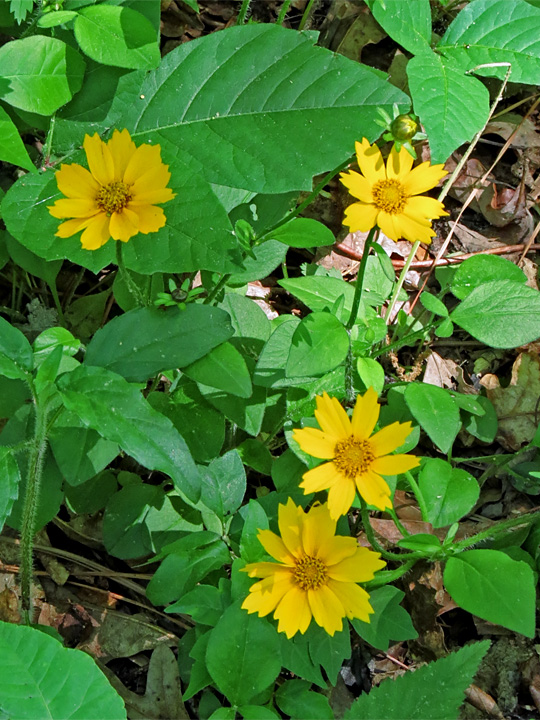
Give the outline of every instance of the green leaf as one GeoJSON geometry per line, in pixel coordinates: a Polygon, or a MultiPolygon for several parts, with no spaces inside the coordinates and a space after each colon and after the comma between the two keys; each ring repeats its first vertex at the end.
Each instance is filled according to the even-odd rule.
{"type": "Polygon", "coordinates": [[[255,500],[251,499],[245,509],[245,518],[240,543],[240,552],[242,559],[248,562],[253,562],[260,561],[266,553],[258,538],[258,531],[262,529],[268,529],[269,525],[268,518],[260,503],[255,500]]]}
{"type": "Polygon", "coordinates": [[[481,661],[489,647],[489,641],[482,641],[464,647],[448,656],[392,680],[386,680],[371,690],[369,694],[360,696],[343,716],[344,720],[405,720],[458,720],[460,707],[465,698],[465,691],[471,683],[481,661]]]}
{"type": "Polygon", "coordinates": [[[350,316],[354,295],[354,287],[340,278],[319,276],[307,276],[282,280],[278,283],[313,311],[331,310],[339,300],[343,297],[343,304],[336,316],[345,323],[350,316]]]}
{"type": "Polygon", "coordinates": [[[444,454],[449,452],[461,426],[459,411],[452,397],[444,389],[425,383],[410,383],[406,388],[404,397],[411,413],[430,438],[444,454]]]}
{"type": "Polygon", "coordinates": [[[477,255],[466,260],[458,266],[450,285],[451,291],[458,299],[463,300],[470,295],[474,289],[488,282],[505,280],[525,284],[527,279],[522,270],[515,264],[501,257],[493,255],[477,255]]]}
{"type": "Polygon", "coordinates": [[[32,349],[27,339],[22,333],[3,318],[0,317],[0,373],[9,378],[23,379],[33,369],[33,354],[32,349]]]}
{"type": "Polygon", "coordinates": [[[200,584],[186,594],[179,600],[175,603],[165,608],[165,613],[178,613],[190,615],[196,623],[212,627],[216,625],[223,613],[222,593],[216,586],[200,584]]]}
{"type": "Polygon", "coordinates": [[[10,0],[10,10],[18,24],[25,20],[28,13],[32,10],[33,6],[33,0],[10,0]]]}
{"type": "Polygon", "coordinates": [[[270,336],[271,332],[271,323],[261,308],[253,299],[234,293],[227,293],[219,306],[229,314],[235,337],[253,338],[266,342],[270,336]]]}
{"type": "Polygon", "coordinates": [[[478,340],[493,348],[514,348],[537,340],[540,336],[540,292],[529,287],[511,280],[487,282],[474,289],[451,314],[451,320],[478,340]]]}
{"type": "Polygon", "coordinates": [[[453,151],[462,144],[471,140],[487,121],[489,113],[489,93],[486,87],[476,78],[464,75],[462,69],[453,62],[430,51],[413,58],[407,63],[407,74],[415,111],[419,116],[429,138],[433,163],[444,163],[453,151]],[[467,112],[463,113],[463,107],[467,107],[467,112]]]}
{"type": "Polygon", "coordinates": [[[115,5],[99,4],[81,8],[74,24],[75,36],[83,52],[96,61],[103,64],[132,69],[153,69],[159,65],[160,57],[157,34],[151,23],[145,16],[133,9],[115,5]]]}
{"type": "Polygon", "coordinates": [[[244,720],[279,720],[279,715],[273,710],[267,707],[254,705],[244,705],[238,708],[238,709],[244,720]]]}
{"type": "Polygon", "coordinates": [[[279,708],[285,713],[293,718],[308,718],[311,720],[334,720],[334,715],[329,704],[328,700],[324,695],[310,690],[310,683],[300,679],[286,680],[278,689],[275,696],[275,700],[279,708]]]}
{"type": "Polygon", "coordinates": [[[311,375],[319,375],[334,369],[344,361],[349,348],[349,338],[347,332],[340,321],[332,314],[325,312],[315,312],[304,318],[294,332],[291,342],[291,346],[285,370],[287,377],[303,377],[311,375]]]}
{"type": "Polygon", "coordinates": [[[228,29],[227,33],[215,33],[182,45],[165,56],[158,69],[141,78],[140,101],[127,105],[119,125],[127,127],[132,134],[180,148],[191,173],[197,172],[213,183],[265,193],[279,193],[301,189],[311,189],[313,176],[336,166],[351,155],[355,141],[363,135],[372,141],[379,135],[377,108],[383,106],[390,110],[394,102],[408,108],[408,99],[380,73],[315,45],[318,34],[310,32],[300,33],[271,24],[252,24],[228,29]],[[339,133],[328,133],[328,127],[339,127],[339,133]]]}
{"type": "Polygon", "coordinates": [[[123,450],[148,469],[164,472],[172,479],[178,492],[193,502],[197,502],[200,494],[200,480],[198,472],[183,438],[168,419],[152,409],[136,387],[129,385],[121,376],[102,368],[81,366],[72,372],[61,377],[58,382],[65,406],[79,416],[86,426],[92,428],[105,438],[118,444],[123,450]]]}
{"type": "Polygon", "coordinates": [[[535,636],[535,619],[536,599],[534,573],[527,563],[514,560],[504,553],[494,550],[483,549],[466,551],[448,559],[444,572],[444,584],[452,598],[459,606],[485,620],[502,626],[531,638],[535,636]]]}
{"type": "Polygon", "coordinates": [[[93,477],[107,466],[119,453],[118,445],[103,438],[95,431],[85,426],[77,415],[64,409],[55,421],[49,436],[50,445],[55,459],[67,482],[72,486],[80,485],[93,477]]]}
{"type": "Polygon", "coordinates": [[[144,381],[161,371],[184,367],[204,356],[231,336],[233,332],[227,314],[222,310],[206,305],[189,304],[183,311],[173,307],[164,311],[153,308],[140,308],[128,312],[112,320],[96,333],[87,348],[84,364],[103,367],[116,372],[131,381],[144,381]]]}
{"type": "Polygon", "coordinates": [[[11,119],[4,109],[0,106],[0,160],[4,161],[23,168],[36,174],[37,170],[32,162],[22,141],[19,132],[11,119]]]}
{"type": "Polygon", "coordinates": [[[282,666],[295,675],[316,684],[323,689],[327,687],[327,681],[323,678],[319,664],[312,661],[309,654],[309,642],[305,635],[298,633],[292,638],[288,639],[284,633],[280,633],[280,638],[282,657],[282,666]]]}
{"type": "Polygon", "coordinates": [[[439,459],[430,459],[424,461],[419,476],[419,485],[427,507],[428,513],[424,519],[432,524],[436,528],[448,526],[458,521],[472,509],[478,499],[480,490],[477,480],[472,476],[463,470],[453,468],[449,463],[439,459]]]}
{"type": "Polygon", "coordinates": [[[431,10],[429,0],[409,0],[405,2],[401,0],[384,0],[384,2],[378,1],[373,4],[372,11],[375,18],[393,40],[413,54],[424,53],[430,49],[432,31],[431,24],[431,10]]]}
{"type": "Polygon", "coordinates": [[[357,372],[366,390],[373,387],[379,396],[381,394],[384,386],[385,378],[384,368],[375,359],[361,357],[357,359],[357,372]]]}
{"type": "Polygon", "coordinates": [[[76,51],[56,38],[35,35],[35,36],[8,42],[0,48],[0,97],[6,102],[15,107],[25,111],[42,115],[51,115],[60,107],[69,101],[73,95],[81,88],[85,69],[85,63],[76,51]]]}
{"type": "Polygon", "coordinates": [[[90,656],[84,652],[63,647],[58,641],[45,633],[29,627],[15,625],[2,622],[0,626],[0,672],[3,678],[0,688],[0,707],[4,716],[24,720],[34,720],[38,718],[50,718],[54,720],[70,720],[125,720],[126,712],[123,701],[90,656]]]}
{"type": "Polygon", "coordinates": [[[227,514],[233,514],[241,505],[246,491],[246,476],[243,464],[237,450],[232,450],[212,461],[202,475],[201,505],[213,511],[222,521],[227,514]]]}
{"type": "Polygon", "coordinates": [[[139,484],[126,486],[109,498],[103,516],[103,542],[107,552],[121,559],[138,558],[156,551],[147,524],[147,517],[152,507],[158,510],[162,508],[165,496],[163,490],[159,487],[139,484]]]}
{"type": "MultiPolygon", "coordinates": [[[[460,11],[437,46],[438,50],[453,60],[464,70],[470,70],[482,64],[511,63],[512,68],[510,80],[516,83],[537,84],[540,71],[540,9],[532,6],[523,0],[514,0],[510,3],[506,0],[475,0],[460,11]]],[[[509,67],[499,67],[476,68],[475,72],[481,75],[504,79],[509,67]]]]}
{"type": "Polygon", "coordinates": [[[351,653],[350,632],[346,621],[345,621],[343,630],[337,632],[332,636],[328,635],[321,627],[312,623],[306,634],[308,639],[310,659],[317,665],[321,665],[324,669],[331,685],[335,685],[344,660],[351,657],[351,653]]]}
{"type": "Polygon", "coordinates": [[[70,22],[73,18],[77,17],[77,13],[73,11],[60,10],[56,11],[48,12],[40,16],[37,23],[38,27],[45,28],[57,27],[58,26],[70,22]]]}
{"type": "Polygon", "coordinates": [[[463,419],[463,428],[482,441],[489,444],[493,442],[496,436],[498,428],[498,419],[497,414],[493,405],[485,396],[477,396],[477,403],[484,409],[485,413],[481,416],[474,414],[466,415],[463,419]]]}
{"type": "MultiPolygon", "coordinates": [[[[193,380],[242,398],[249,398],[252,393],[251,377],[242,354],[229,342],[225,342],[212,350],[206,355],[194,363],[183,368],[183,373],[193,380]]],[[[206,335],[206,326],[201,326],[204,330],[206,335]]],[[[201,308],[208,306],[190,306],[201,308]]]]}
{"type": "Polygon", "coordinates": [[[278,677],[281,667],[280,643],[277,632],[267,620],[242,610],[237,603],[227,609],[211,633],[206,654],[207,668],[219,691],[225,695],[231,704],[240,705],[248,703],[271,684],[278,677]]]}
{"type": "Polygon", "coordinates": [[[271,274],[285,259],[288,249],[286,245],[275,240],[268,240],[257,246],[252,249],[253,255],[244,257],[241,262],[236,263],[239,269],[232,273],[228,281],[228,285],[237,287],[256,280],[264,278],[271,274]]]}
{"type": "MultiPolygon", "coordinates": [[[[254,384],[269,388],[283,384],[287,384],[285,377],[285,369],[293,335],[300,323],[299,319],[293,316],[285,316],[285,318],[275,329],[265,345],[258,359],[253,378],[254,384]]],[[[292,379],[289,384],[295,384],[292,379]]]]}
{"type": "Polygon", "coordinates": [[[295,218],[271,233],[268,237],[279,241],[291,247],[300,248],[310,248],[333,245],[336,240],[331,230],[321,223],[313,219],[307,218],[295,218]]]}
{"type": "Polygon", "coordinates": [[[370,622],[366,623],[356,618],[351,620],[351,623],[358,634],[367,642],[374,647],[384,652],[388,651],[391,641],[402,641],[415,639],[418,635],[413,625],[409,614],[400,604],[406,593],[392,586],[388,585],[370,592],[370,604],[375,612],[370,617],[370,622]]]}
{"type": "Polygon", "coordinates": [[[11,512],[13,505],[19,494],[19,487],[21,479],[18,465],[10,448],[0,446],[0,475],[2,479],[0,495],[0,531],[3,527],[6,520],[11,512]]]}
{"type": "Polygon", "coordinates": [[[56,260],[47,262],[40,257],[29,250],[8,233],[6,240],[6,245],[11,258],[18,265],[27,272],[45,281],[51,287],[55,288],[56,279],[62,265],[62,260],[56,260]]]}

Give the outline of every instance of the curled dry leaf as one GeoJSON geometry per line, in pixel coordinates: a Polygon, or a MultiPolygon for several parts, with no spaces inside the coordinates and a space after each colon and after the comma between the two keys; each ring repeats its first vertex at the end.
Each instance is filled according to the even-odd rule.
{"type": "Polygon", "coordinates": [[[528,353],[521,353],[513,365],[510,384],[506,387],[501,387],[498,377],[492,374],[487,374],[482,378],[481,383],[486,389],[488,398],[494,406],[499,421],[497,439],[504,448],[510,451],[518,451],[524,443],[530,442],[534,435],[538,426],[540,410],[540,360],[538,354],[528,353]]]}

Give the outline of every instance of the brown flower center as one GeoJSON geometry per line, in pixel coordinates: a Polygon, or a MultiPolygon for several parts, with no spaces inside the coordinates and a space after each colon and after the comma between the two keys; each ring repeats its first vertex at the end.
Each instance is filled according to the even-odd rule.
{"type": "Polygon", "coordinates": [[[119,212],[124,209],[133,197],[129,186],[121,182],[114,182],[101,187],[97,195],[96,200],[98,207],[108,215],[110,215],[115,212],[119,212]]]}
{"type": "Polygon", "coordinates": [[[407,198],[402,183],[395,179],[388,179],[386,180],[381,180],[375,183],[372,189],[373,202],[378,209],[391,214],[398,214],[402,212],[406,204],[407,198]]]}
{"type": "Polygon", "coordinates": [[[325,584],[327,580],[327,569],[324,563],[317,558],[306,555],[296,561],[295,568],[293,572],[293,579],[299,585],[302,590],[316,589],[325,584]]]}
{"type": "Polygon", "coordinates": [[[335,455],[333,462],[336,468],[347,478],[353,479],[368,470],[375,457],[368,441],[359,440],[352,434],[349,438],[340,441],[336,443],[334,451],[335,455]]]}

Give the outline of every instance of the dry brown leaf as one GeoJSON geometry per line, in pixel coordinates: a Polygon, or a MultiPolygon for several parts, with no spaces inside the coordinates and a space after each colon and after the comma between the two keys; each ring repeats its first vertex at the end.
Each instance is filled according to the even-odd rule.
{"type": "Polygon", "coordinates": [[[538,354],[528,353],[521,353],[513,364],[511,381],[508,387],[501,387],[498,377],[492,374],[487,374],[481,379],[481,383],[486,389],[488,398],[494,406],[499,422],[497,439],[503,447],[511,451],[518,451],[524,443],[529,443],[537,430],[539,418],[540,384],[540,362],[538,354]]]}
{"type": "Polygon", "coordinates": [[[453,388],[458,375],[459,366],[455,361],[449,358],[442,358],[437,352],[432,352],[427,359],[424,375],[424,382],[433,385],[443,388],[453,388]]]}

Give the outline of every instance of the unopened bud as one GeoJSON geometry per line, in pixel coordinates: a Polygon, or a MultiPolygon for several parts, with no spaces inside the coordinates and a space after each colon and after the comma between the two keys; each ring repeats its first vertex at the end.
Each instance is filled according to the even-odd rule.
{"type": "Polygon", "coordinates": [[[390,131],[395,140],[403,142],[411,140],[415,135],[418,129],[418,125],[414,119],[409,115],[405,114],[400,114],[392,122],[390,126],[390,131]]]}

